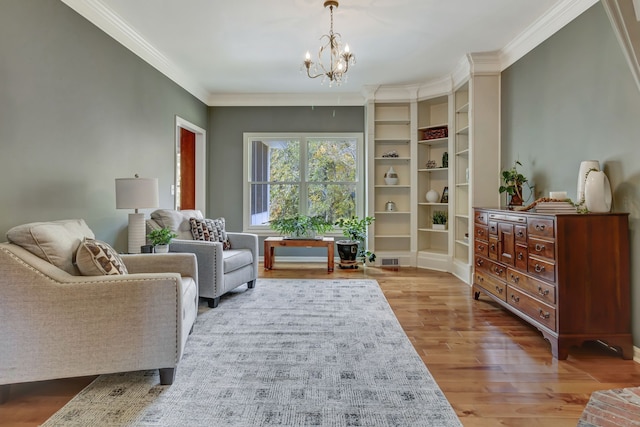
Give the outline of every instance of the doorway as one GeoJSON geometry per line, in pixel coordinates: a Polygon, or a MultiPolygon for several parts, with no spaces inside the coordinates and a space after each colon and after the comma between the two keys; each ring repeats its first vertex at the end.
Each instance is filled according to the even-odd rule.
{"type": "Polygon", "coordinates": [[[174,197],[175,209],[196,209],[202,211],[204,215],[206,211],[206,158],[205,154],[206,134],[205,130],[181,118],[176,115],[176,151],[174,197]]]}

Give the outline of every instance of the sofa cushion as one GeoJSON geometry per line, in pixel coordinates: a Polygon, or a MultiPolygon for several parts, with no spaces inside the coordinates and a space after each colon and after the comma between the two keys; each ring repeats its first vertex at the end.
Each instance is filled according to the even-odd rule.
{"type": "Polygon", "coordinates": [[[79,246],[76,255],[76,263],[79,270],[84,276],[116,275],[127,274],[127,269],[119,254],[108,244],[99,240],[89,239],[85,239],[79,246]]]}
{"type": "Polygon", "coordinates": [[[12,228],[7,232],[7,240],[20,246],[37,256],[73,275],[81,274],[74,265],[74,258],[80,243],[86,238],[95,239],[94,234],[83,219],[72,219],[47,222],[37,222],[20,225],[12,228]]]}
{"type": "Polygon", "coordinates": [[[251,251],[247,249],[233,249],[229,250],[223,251],[223,267],[225,274],[227,274],[245,266],[253,264],[253,256],[251,251]]]}
{"type": "Polygon", "coordinates": [[[231,249],[231,244],[228,238],[225,228],[225,222],[224,218],[212,219],[204,219],[190,218],[191,231],[193,240],[197,240],[219,242],[223,244],[223,250],[231,249]]]}
{"type": "Polygon", "coordinates": [[[151,219],[155,221],[161,228],[166,227],[177,234],[177,238],[180,239],[193,240],[189,219],[193,217],[199,219],[205,219],[200,210],[181,210],[159,209],[151,213],[151,219]]]}

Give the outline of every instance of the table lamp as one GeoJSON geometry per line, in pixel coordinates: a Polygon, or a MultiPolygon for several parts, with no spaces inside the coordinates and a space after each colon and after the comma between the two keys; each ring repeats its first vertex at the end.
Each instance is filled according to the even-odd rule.
{"type": "Polygon", "coordinates": [[[141,253],[141,246],[146,245],[146,230],[144,214],[138,213],[138,209],[147,208],[156,208],[159,206],[158,187],[158,178],[139,178],[136,173],[135,178],[117,178],[115,183],[116,199],[116,209],[135,209],[135,213],[128,214],[128,253],[141,253]]]}

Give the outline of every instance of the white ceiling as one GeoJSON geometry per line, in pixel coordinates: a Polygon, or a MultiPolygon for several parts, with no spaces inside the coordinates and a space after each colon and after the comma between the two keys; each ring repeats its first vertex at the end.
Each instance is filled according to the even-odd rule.
{"type": "Polygon", "coordinates": [[[348,81],[340,87],[329,87],[318,79],[309,79],[300,69],[307,49],[315,56],[320,45],[319,37],[329,31],[329,10],[323,7],[322,0],[62,0],[209,105],[215,104],[217,98],[276,94],[335,95],[361,93],[369,86],[419,85],[440,79],[452,73],[467,53],[497,51],[507,56],[507,48],[517,41],[520,49],[529,50],[533,39],[536,45],[598,0],[342,0],[334,15],[334,28],[350,46],[358,63],[348,71],[348,81]]]}

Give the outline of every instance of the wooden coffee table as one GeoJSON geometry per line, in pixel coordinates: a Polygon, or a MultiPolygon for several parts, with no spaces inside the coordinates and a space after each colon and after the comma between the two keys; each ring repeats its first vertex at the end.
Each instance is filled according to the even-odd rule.
{"type": "Polygon", "coordinates": [[[282,237],[267,237],[264,241],[264,270],[272,270],[275,257],[275,247],[327,247],[327,269],[329,273],[334,271],[334,237],[324,237],[321,239],[286,239],[282,237]]]}

